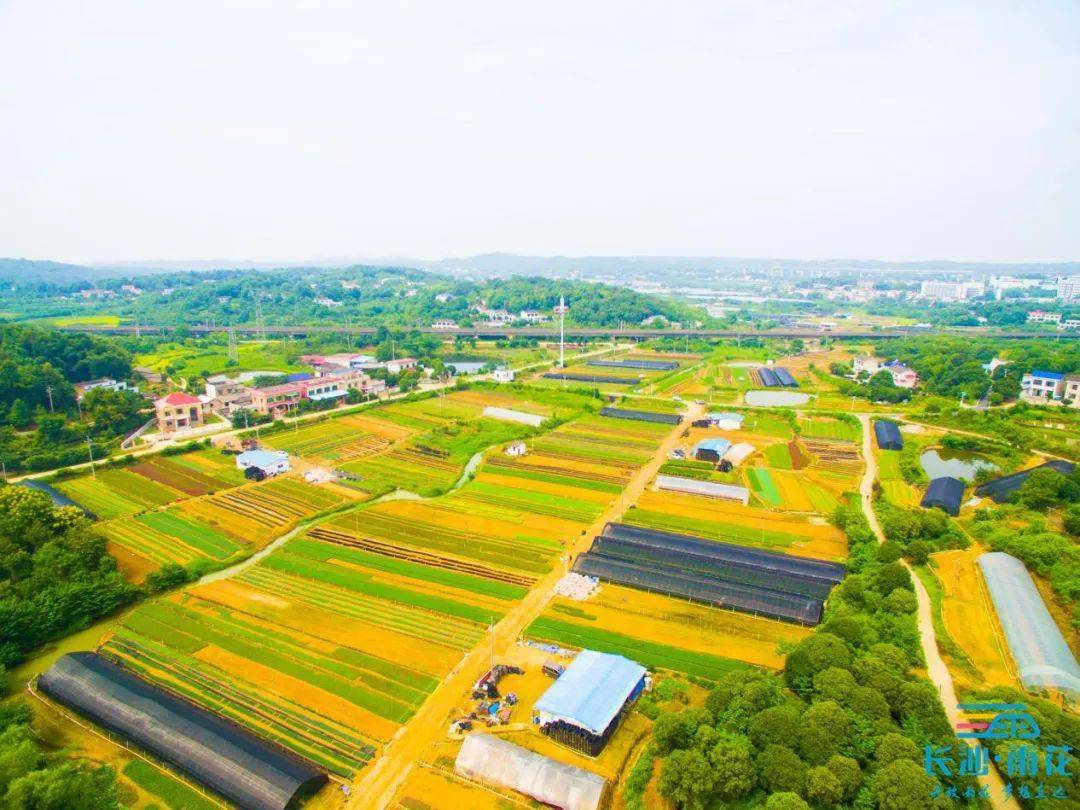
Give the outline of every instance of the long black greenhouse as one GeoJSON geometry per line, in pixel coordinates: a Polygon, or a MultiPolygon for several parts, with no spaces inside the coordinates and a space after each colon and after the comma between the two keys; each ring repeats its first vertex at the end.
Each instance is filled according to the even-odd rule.
{"type": "Polygon", "coordinates": [[[628,409],[622,409],[611,407],[605,407],[600,410],[600,415],[613,418],[675,425],[680,423],[682,419],[681,415],[669,413],[660,413],[628,409]]]}
{"type": "Polygon", "coordinates": [[[798,383],[788,369],[781,367],[776,367],[773,370],[780,384],[784,387],[798,387],[798,383]]]}
{"type": "Polygon", "coordinates": [[[571,373],[553,372],[543,374],[542,376],[547,379],[552,379],[579,382],[602,383],[625,385],[635,385],[641,381],[637,378],[615,377],[571,373]]]}
{"type": "Polygon", "coordinates": [[[873,426],[878,447],[882,450],[903,450],[903,438],[897,425],[893,422],[886,420],[876,420],[873,426]]]}
{"type": "Polygon", "coordinates": [[[989,497],[999,503],[1005,503],[1009,501],[1012,494],[1017,491],[1035,470],[1046,468],[1056,471],[1064,475],[1069,475],[1075,471],[1076,467],[1074,463],[1062,460],[1052,460],[1040,465],[988,481],[976,488],[975,494],[981,497],[989,497]]]}
{"type": "Polygon", "coordinates": [[[672,361],[644,360],[610,360],[597,359],[587,361],[587,365],[591,366],[660,371],[670,371],[679,368],[679,363],[672,361]]]}
{"type": "Polygon", "coordinates": [[[609,523],[603,534],[595,540],[590,551],[578,558],[574,571],[611,582],[806,625],[820,623],[824,601],[832,587],[842,579],[845,568],[839,564],[778,554],[677,534],[609,523]]]}
{"type": "Polygon", "coordinates": [[[774,371],[766,368],[761,368],[757,370],[762,384],[767,387],[778,387],[782,384],[774,371]]]}
{"type": "Polygon", "coordinates": [[[953,516],[958,515],[965,487],[964,482],[954,477],[946,476],[932,479],[925,492],[920,505],[925,508],[939,508],[953,516]]]}
{"type": "Polygon", "coordinates": [[[310,764],[230,722],[148,682],[105,657],[91,651],[66,654],[37,679],[39,691],[133,743],[241,807],[256,810],[282,810],[296,806],[302,798],[316,792],[326,781],[326,775],[310,764]]]}

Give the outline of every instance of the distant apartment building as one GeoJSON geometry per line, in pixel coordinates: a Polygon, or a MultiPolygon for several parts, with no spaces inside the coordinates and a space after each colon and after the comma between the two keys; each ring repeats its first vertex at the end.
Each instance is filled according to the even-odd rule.
{"type": "Polygon", "coordinates": [[[199,427],[204,424],[204,405],[200,398],[181,392],[174,392],[158,399],[154,404],[156,417],[160,433],[166,435],[199,427]]]}
{"type": "Polygon", "coordinates": [[[1057,287],[1057,297],[1062,300],[1067,301],[1073,301],[1080,300],[1080,276],[1058,278],[1057,287]]]}
{"type": "Polygon", "coordinates": [[[933,280],[922,281],[920,289],[920,297],[943,301],[962,301],[981,297],[985,291],[985,286],[980,282],[953,282],[933,280]]]}
{"type": "Polygon", "coordinates": [[[1065,392],[1065,375],[1061,373],[1038,370],[1034,370],[1022,376],[1021,382],[1022,396],[1027,399],[1038,400],[1060,400],[1065,392]]]}
{"type": "Polygon", "coordinates": [[[1027,323],[1059,323],[1061,319],[1061,313],[1057,312],[1051,312],[1043,310],[1032,310],[1027,313],[1027,323]]]}
{"type": "Polygon", "coordinates": [[[447,319],[433,320],[431,327],[436,330],[453,330],[458,328],[458,325],[455,321],[447,319]]]}
{"type": "Polygon", "coordinates": [[[1058,325],[1058,330],[1075,330],[1080,329],[1080,319],[1076,318],[1068,318],[1061,321],[1058,325]]]}

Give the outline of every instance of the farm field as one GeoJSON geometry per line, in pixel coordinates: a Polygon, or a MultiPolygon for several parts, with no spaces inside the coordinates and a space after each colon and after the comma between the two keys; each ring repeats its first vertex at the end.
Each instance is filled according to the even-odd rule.
{"type": "Polygon", "coordinates": [[[355,460],[382,452],[398,441],[412,434],[414,430],[365,413],[341,416],[301,426],[298,422],[295,430],[285,430],[265,436],[264,445],[302,457],[337,463],[355,460]]]}
{"type": "Polygon", "coordinates": [[[294,476],[286,475],[201,498],[188,500],[178,506],[183,515],[234,537],[241,538],[256,549],[288,530],[299,521],[358,497],[355,492],[335,484],[311,485],[294,476]]]}
{"type": "Polygon", "coordinates": [[[242,540],[202,523],[182,516],[177,508],[162,510],[111,521],[104,525],[103,532],[113,548],[118,548],[160,566],[169,563],[186,565],[201,559],[207,559],[217,563],[225,563],[247,551],[249,547],[242,540]]]}
{"type": "Polygon", "coordinates": [[[227,343],[208,344],[204,341],[202,346],[174,343],[161,345],[152,353],[136,355],[133,364],[160,373],[170,372],[181,377],[250,371],[263,371],[273,373],[286,373],[306,370],[295,362],[295,355],[299,353],[297,347],[284,340],[240,341],[237,346],[239,364],[229,366],[227,343]]]}
{"type": "Polygon", "coordinates": [[[102,519],[110,519],[134,514],[145,510],[160,507],[185,496],[181,491],[148,478],[126,468],[107,468],[94,473],[52,483],[55,488],[102,519]]]}
{"type": "MultiPolygon", "coordinates": [[[[253,565],[227,579],[196,586],[135,609],[104,642],[102,650],[147,677],[275,741],[346,779],[355,776],[387,743],[467,651],[482,643],[489,625],[504,616],[557,561],[566,544],[594,522],[670,427],[632,423],[628,428],[591,415],[565,424],[531,441],[547,447],[516,459],[494,452],[466,485],[447,495],[426,500],[388,500],[327,517],[253,565]],[[585,460],[568,465],[567,448],[585,445],[585,460]]],[[[271,524],[278,534],[298,518],[298,487],[304,487],[308,511],[331,509],[341,496],[341,487],[312,487],[289,476],[187,501],[170,510],[234,537],[251,537],[271,524]]],[[[716,656],[699,658],[714,672],[734,664],[716,656]]]]}
{"type": "Polygon", "coordinates": [[[962,650],[979,674],[979,679],[971,685],[977,688],[985,686],[1004,686],[1020,688],[1013,674],[1014,666],[976,562],[983,549],[976,548],[938,552],[930,556],[930,570],[940,584],[942,591],[941,610],[942,620],[949,635],[962,650]]]}
{"type": "Polygon", "coordinates": [[[729,665],[709,661],[710,656],[776,669],[783,666],[784,657],[778,651],[778,644],[797,642],[812,632],[810,628],[697,604],[673,597],[605,583],[597,594],[582,603],[559,596],[550,604],[541,618],[537,632],[550,632],[549,625],[562,634],[612,631],[628,635],[646,644],[657,644],[677,648],[688,654],[688,661],[681,664],[694,669],[683,669],[673,660],[669,668],[709,677],[711,670],[729,665]],[[563,629],[561,625],[578,625],[582,629],[577,631],[563,629]]]}
{"type": "Polygon", "coordinates": [[[687,494],[648,491],[642,495],[636,506],[625,515],[624,523],[666,531],[689,534],[704,538],[829,560],[843,560],[847,553],[847,543],[843,533],[820,518],[782,513],[731,502],[717,501],[687,494]]]}

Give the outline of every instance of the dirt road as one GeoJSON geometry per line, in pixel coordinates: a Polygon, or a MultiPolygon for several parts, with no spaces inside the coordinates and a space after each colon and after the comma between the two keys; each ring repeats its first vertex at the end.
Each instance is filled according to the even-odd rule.
{"type": "MultiPolygon", "coordinates": [[[[413,717],[386,746],[374,766],[362,772],[352,789],[351,808],[384,808],[390,803],[396,791],[411,769],[436,741],[444,738],[453,713],[474,682],[486,669],[493,645],[496,659],[514,645],[527,627],[543,610],[553,594],[555,585],[566,571],[566,564],[560,563],[530,591],[528,595],[493,627],[494,642],[487,636],[471,650],[425,701],[413,717]]],[[[585,550],[607,522],[619,519],[640,496],[670,452],[677,444],[685,426],[681,425],[673,428],[650,460],[635,475],[612,504],[566,551],[569,560],[585,550]]],[[[701,410],[700,406],[690,406],[691,418],[696,418],[701,410]]]]}
{"type": "MultiPolygon", "coordinates": [[[[922,650],[926,661],[928,677],[937,688],[949,722],[954,728],[963,718],[957,707],[958,701],[951,675],[939,652],[932,617],[932,607],[930,597],[921,581],[908,564],[904,562],[910,573],[918,603],[917,620],[922,650]]],[[[862,427],[862,451],[866,465],[866,469],[860,485],[860,493],[863,512],[879,543],[885,542],[885,537],[873,509],[873,488],[878,472],[876,459],[873,453],[873,440],[869,414],[858,414],[862,427]]],[[[989,775],[980,778],[980,784],[990,789],[992,807],[1019,810],[1019,806],[1015,799],[1004,799],[1004,782],[997,771],[991,768],[989,775]]]]}

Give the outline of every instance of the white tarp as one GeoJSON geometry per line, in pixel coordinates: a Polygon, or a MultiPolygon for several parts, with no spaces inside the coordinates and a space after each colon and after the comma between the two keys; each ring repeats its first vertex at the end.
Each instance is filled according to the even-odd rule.
{"type": "Polygon", "coordinates": [[[733,445],[723,456],[722,459],[728,461],[734,466],[738,466],[747,458],[754,453],[755,449],[750,443],[741,442],[733,445]]]}
{"type": "Polygon", "coordinates": [[[668,475],[658,475],[656,480],[658,489],[705,496],[741,502],[745,505],[749,502],[749,491],[745,488],[737,486],[668,475]]]}
{"type": "Polygon", "coordinates": [[[541,415],[510,409],[491,406],[487,406],[482,413],[483,417],[523,424],[535,427],[539,427],[545,418],[541,415]]]}
{"type": "Polygon", "coordinates": [[[455,768],[462,776],[515,790],[545,804],[566,810],[596,810],[600,805],[604,792],[605,780],[599,775],[543,756],[490,734],[473,732],[467,736],[456,759],[455,768]]]}

